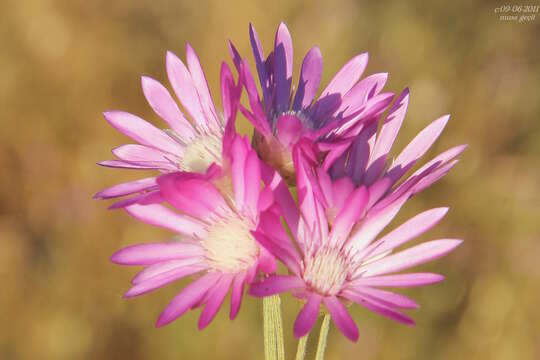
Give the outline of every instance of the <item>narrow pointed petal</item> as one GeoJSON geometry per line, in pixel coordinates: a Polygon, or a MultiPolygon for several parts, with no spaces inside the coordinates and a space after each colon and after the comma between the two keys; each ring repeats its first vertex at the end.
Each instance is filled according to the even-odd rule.
{"type": "Polygon", "coordinates": [[[201,129],[208,129],[208,121],[203,113],[198,92],[191,75],[184,63],[175,55],[171,52],[167,52],[166,61],[167,74],[172,87],[183,106],[189,113],[201,129]]]}
{"type": "Polygon", "coordinates": [[[96,163],[101,166],[117,168],[134,169],[162,169],[162,166],[156,166],[156,163],[152,162],[153,163],[148,163],[145,165],[139,163],[137,164],[124,161],[120,160],[107,160],[103,161],[96,163]]]}
{"type": "Polygon", "coordinates": [[[351,284],[354,286],[389,287],[400,287],[404,288],[421,286],[434,284],[444,280],[444,276],[432,273],[409,273],[407,274],[385,275],[382,276],[366,277],[355,279],[351,284]]]}
{"type": "Polygon", "coordinates": [[[182,152],[181,146],[165,133],[144,120],[132,114],[120,111],[110,111],[104,113],[105,119],[115,128],[121,132],[139,143],[156,149],[165,151],[173,154],[177,154],[182,152]]]}
{"type": "Polygon", "coordinates": [[[368,201],[368,193],[366,188],[363,186],[356,189],[350,196],[347,202],[338,214],[332,227],[331,233],[330,235],[334,244],[339,244],[344,242],[347,238],[353,226],[361,217],[368,201]]]}
{"type": "Polygon", "coordinates": [[[206,268],[202,266],[186,266],[184,267],[178,268],[156,276],[153,278],[146,281],[140,282],[136,284],[127,291],[124,295],[125,298],[129,298],[137,296],[153,291],[169,284],[172,282],[190,275],[196,274],[206,268]]]}
{"type": "Polygon", "coordinates": [[[276,83],[276,110],[279,114],[289,109],[289,102],[292,80],[293,56],[293,49],[291,36],[285,24],[281,22],[276,34],[274,50],[274,79],[276,83]]]}
{"type": "Polygon", "coordinates": [[[239,311],[242,301],[244,289],[246,279],[246,275],[245,271],[235,275],[232,284],[231,288],[230,309],[230,316],[229,316],[231,320],[235,319],[239,311]]]}
{"type": "Polygon", "coordinates": [[[233,279],[233,274],[223,274],[216,284],[212,288],[209,293],[209,298],[207,302],[205,307],[202,312],[199,319],[198,326],[199,330],[204,329],[213,319],[216,315],[221,306],[230,287],[233,279]]]}
{"type": "Polygon", "coordinates": [[[249,151],[246,160],[244,174],[245,178],[244,205],[244,209],[251,215],[252,219],[255,219],[257,212],[259,199],[259,195],[261,191],[261,178],[260,161],[255,151],[249,151]]]}
{"type": "Polygon", "coordinates": [[[362,286],[357,286],[355,287],[350,287],[348,290],[372,299],[382,303],[388,306],[406,309],[416,309],[420,306],[413,300],[403,295],[383,290],[362,286]]]}
{"type": "Polygon", "coordinates": [[[269,79],[264,59],[264,55],[262,46],[257,33],[255,29],[251,23],[250,23],[249,27],[250,41],[260,82],[263,94],[264,101],[268,104],[270,100],[269,79]]]}
{"type": "Polygon", "coordinates": [[[260,282],[251,284],[251,286],[248,292],[251,295],[257,297],[263,297],[281,293],[293,289],[304,288],[305,284],[303,280],[296,276],[272,275],[270,277],[266,278],[260,282]]]}
{"type": "Polygon", "coordinates": [[[351,194],[355,190],[355,185],[349,177],[344,177],[333,182],[334,208],[340,209],[344,207],[348,201],[351,194]]]}
{"type": "Polygon", "coordinates": [[[308,334],[312,328],[317,319],[319,315],[320,306],[322,298],[319,294],[311,293],[307,301],[302,308],[297,317],[294,324],[294,334],[296,338],[300,338],[308,334]]]}
{"type": "Polygon", "coordinates": [[[346,337],[352,341],[357,341],[359,335],[357,326],[345,307],[339,299],[334,296],[330,297],[325,297],[323,301],[330,313],[332,319],[338,328],[346,337]]]}
{"type": "Polygon", "coordinates": [[[256,232],[251,232],[259,244],[263,247],[270,253],[281,261],[290,271],[296,275],[299,275],[301,271],[301,267],[300,266],[301,260],[296,250],[292,244],[288,242],[279,241],[273,233],[268,233],[267,232],[268,236],[258,231],[256,232]]]}
{"type": "Polygon", "coordinates": [[[117,264],[126,265],[150,265],[169,260],[185,259],[202,256],[204,254],[204,250],[197,245],[179,242],[170,242],[168,243],[150,243],[134,245],[126,247],[118,251],[111,256],[111,261],[117,264]]]}
{"type": "Polygon", "coordinates": [[[423,243],[392,255],[387,256],[381,259],[364,266],[361,270],[364,277],[390,273],[399,271],[437,259],[445,255],[462,243],[462,240],[450,239],[443,239],[439,240],[435,240],[423,243]]]}
{"type": "Polygon", "coordinates": [[[121,160],[136,164],[144,165],[149,164],[161,164],[168,165],[173,168],[175,168],[173,161],[176,157],[169,153],[147,146],[136,144],[124,144],[112,150],[112,153],[121,160]]]}
{"type": "Polygon", "coordinates": [[[138,192],[147,190],[156,186],[157,185],[155,177],[151,177],[123,183],[115,185],[111,187],[105,189],[95,194],[93,198],[100,199],[107,199],[126,195],[131,194],[138,192]]]}
{"type": "Polygon", "coordinates": [[[156,323],[156,327],[161,327],[173,321],[177,318],[181,316],[203,297],[210,288],[217,282],[221,275],[217,273],[208,273],[190,284],[179,293],[167,306],[160,315],[156,323]]]}
{"type": "Polygon", "coordinates": [[[203,225],[196,220],[189,217],[176,213],[164,206],[159,204],[143,205],[134,204],[123,208],[132,216],[148,224],[166,228],[188,236],[195,237],[193,236],[203,237],[206,232],[203,225]]]}
{"type": "Polygon", "coordinates": [[[163,261],[147,266],[142,270],[133,278],[131,282],[135,285],[165,274],[180,268],[189,267],[196,267],[198,266],[202,268],[205,267],[204,261],[202,256],[193,256],[185,258],[163,261]]]}
{"type": "Polygon", "coordinates": [[[368,76],[357,83],[343,96],[343,100],[339,111],[344,111],[349,114],[357,109],[368,100],[374,96],[378,95],[384,86],[388,77],[388,73],[379,73],[368,76]]]}
{"type": "Polygon", "coordinates": [[[371,311],[380,315],[391,319],[398,322],[408,325],[413,325],[415,324],[413,320],[400,312],[391,307],[384,304],[373,299],[365,297],[353,292],[344,291],[342,295],[346,298],[362,306],[371,311]]]}
{"type": "Polygon", "coordinates": [[[429,149],[439,136],[449,120],[449,115],[446,115],[433,122],[421,131],[406,147],[398,156],[393,163],[391,168],[387,171],[389,176],[395,182],[404,175],[425,152],[429,149]]]}
{"type": "Polygon", "coordinates": [[[364,53],[358,55],[353,58],[342,67],[322,92],[322,96],[335,93],[343,95],[349,91],[360,78],[368,63],[368,53],[364,53]]]}
{"type": "Polygon", "coordinates": [[[245,183],[246,179],[245,174],[245,167],[246,159],[248,155],[248,150],[246,147],[244,142],[240,136],[236,136],[232,142],[231,149],[231,171],[232,181],[235,198],[235,203],[238,209],[242,209],[244,207],[245,191],[246,187],[245,183]]]}
{"type": "Polygon", "coordinates": [[[170,128],[175,131],[184,142],[187,142],[195,136],[194,129],[180,110],[177,104],[168,91],[161,83],[149,77],[143,76],[141,80],[143,92],[148,102],[156,114],[158,115],[169,124],[170,128]]]}
{"type": "Polygon", "coordinates": [[[297,111],[308,107],[313,102],[320,84],[323,68],[323,60],[319,47],[313,47],[306,55],[302,64],[298,86],[293,105],[293,110],[297,111]]]}

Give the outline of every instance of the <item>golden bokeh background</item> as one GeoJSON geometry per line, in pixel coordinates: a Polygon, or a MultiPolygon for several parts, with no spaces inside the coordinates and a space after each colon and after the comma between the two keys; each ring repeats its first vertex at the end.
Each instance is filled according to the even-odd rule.
{"type": "MultiPolygon", "coordinates": [[[[312,46],[319,45],[325,58],[324,83],[355,53],[370,51],[367,73],[387,71],[391,74],[386,88],[398,92],[407,85],[411,90],[411,104],[395,150],[399,149],[430,121],[446,113],[453,114],[447,128],[427,157],[460,143],[470,144],[458,165],[446,178],[408,203],[396,224],[422,210],[438,206],[452,207],[444,221],[422,238],[455,237],[467,240],[448,257],[420,269],[447,274],[445,283],[405,292],[421,303],[422,309],[412,312],[418,326],[410,329],[356,307],[353,312],[361,333],[357,344],[348,341],[333,327],[330,334],[326,359],[540,359],[540,120],[540,82],[539,13],[532,22],[502,21],[494,10],[497,5],[486,1],[387,2],[347,1],[136,1],[59,1],[3,0],[0,13],[0,166],[2,173],[0,180],[0,359],[261,359],[263,354],[261,302],[247,297],[237,320],[230,322],[224,309],[209,327],[200,333],[195,327],[199,311],[192,312],[159,331],[153,327],[158,314],[183,284],[176,284],[130,301],[121,298],[135,269],[117,267],[107,260],[112,252],[127,244],[168,239],[169,233],[138,222],[120,211],[108,211],[106,203],[90,199],[101,188],[139,176],[136,172],[99,168],[96,162],[110,157],[110,149],[128,141],[103,120],[101,112],[110,109],[128,110],[159,124],[140,90],[140,75],[145,74],[166,82],[164,62],[166,49],[185,57],[185,44],[188,40],[199,54],[216,100],[221,59],[229,60],[226,39],[232,39],[244,55],[249,58],[248,23],[253,21],[268,51],[279,22],[285,20],[293,36],[296,77],[303,54],[312,46]]],[[[291,329],[298,306],[291,297],[283,298],[288,359],[293,357],[295,346],[291,329]]],[[[240,120],[243,131],[249,131],[244,118],[240,120]]]]}

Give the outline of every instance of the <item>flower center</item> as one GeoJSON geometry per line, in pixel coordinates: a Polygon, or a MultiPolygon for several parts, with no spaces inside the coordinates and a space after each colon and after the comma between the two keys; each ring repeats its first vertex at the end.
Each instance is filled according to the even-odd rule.
{"type": "Polygon", "coordinates": [[[341,289],[348,275],[349,269],[349,260],[344,254],[337,249],[333,248],[320,248],[312,256],[306,256],[304,263],[304,268],[303,277],[306,283],[310,285],[315,290],[324,295],[336,295],[341,289]]]}
{"type": "Polygon", "coordinates": [[[193,141],[187,144],[184,150],[184,153],[179,162],[180,169],[192,172],[205,172],[210,165],[214,162],[221,166],[222,152],[222,140],[220,136],[211,132],[207,134],[203,134],[193,139],[193,141]]]}
{"type": "Polygon", "coordinates": [[[205,251],[206,259],[210,267],[221,272],[230,273],[246,270],[253,265],[259,255],[260,250],[258,245],[250,232],[248,224],[235,214],[232,214],[228,217],[219,219],[218,221],[209,226],[208,235],[200,241],[205,251]]]}

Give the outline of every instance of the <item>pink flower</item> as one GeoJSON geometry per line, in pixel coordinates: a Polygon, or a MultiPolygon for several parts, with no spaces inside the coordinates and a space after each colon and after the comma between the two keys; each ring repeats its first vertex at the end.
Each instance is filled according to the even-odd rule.
{"type": "Polygon", "coordinates": [[[252,282],[258,270],[272,273],[276,268],[275,259],[257,243],[251,232],[258,226],[260,210],[268,209],[273,203],[272,191],[268,188],[261,189],[261,166],[257,154],[250,147],[248,139],[236,136],[229,142],[224,142],[225,160],[223,168],[203,174],[183,172],[167,174],[157,178],[160,194],[157,201],[164,199],[173,209],[158,203],[143,205],[137,203],[126,206],[125,210],[134,217],[146,223],[170,229],[179,235],[178,239],[164,243],[149,243],[130,246],[116,252],[110,259],[117,264],[146,266],[132,281],[133,286],[125,293],[126,298],[136,296],[152,291],[184,277],[197,274],[197,278],[175,297],[159,316],[156,326],[166,325],[191,309],[204,306],[199,319],[199,329],[206,327],[214,317],[221,306],[227,293],[231,291],[230,319],[237,315],[242,300],[244,285],[252,282]]]}
{"type": "Polygon", "coordinates": [[[334,77],[316,100],[316,96],[322,75],[323,62],[319,47],[312,48],[304,58],[296,91],[292,85],[293,53],[292,39],[285,24],[281,23],[276,33],[274,49],[265,59],[262,46],[254,27],[250,25],[250,38],[262,92],[261,99],[246,61],[242,59],[231,43],[232,56],[248,95],[251,111],[241,107],[241,111],[255,126],[254,143],[261,157],[270,164],[277,168],[286,179],[294,178],[291,154],[293,145],[302,137],[306,137],[320,144],[322,152],[328,150],[328,146],[343,146],[343,142],[348,143],[358,132],[363,123],[373,121],[386,109],[393,97],[393,93],[380,93],[387,79],[387,73],[374,74],[359,81],[368,61],[368,53],[360,54],[351,59],[334,77]]]}
{"type": "MultiPolygon", "coordinates": [[[[184,108],[190,114],[192,121],[188,120],[166,88],[156,80],[146,76],[142,76],[142,86],[145,97],[155,113],[167,123],[168,129],[160,130],[138,116],[122,111],[109,111],[104,113],[105,119],[115,128],[137,142],[137,144],[128,144],[117,147],[112,152],[118,159],[99,162],[100,165],[119,168],[154,170],[164,173],[183,171],[203,173],[213,164],[221,165],[225,129],[228,123],[233,123],[236,116],[237,106],[241,92],[241,87],[235,85],[231,71],[226,63],[222,63],[221,72],[221,92],[223,107],[223,117],[216,110],[203,71],[196,53],[188,43],[186,51],[187,67],[174,53],[168,52],[166,59],[168,77],[173,89],[184,108]]],[[[113,186],[97,193],[94,198],[106,199],[135,194],[140,194],[131,199],[123,200],[112,207],[125,206],[157,191],[156,177],[153,176],[113,186]]]]}
{"type": "Polygon", "coordinates": [[[448,208],[437,208],[422,212],[382,237],[378,235],[388,225],[411,194],[412,189],[382,206],[367,210],[371,201],[371,194],[366,186],[355,187],[351,180],[333,180],[320,168],[314,169],[298,148],[293,152],[297,177],[300,216],[295,223],[288,222],[294,238],[294,243],[280,225],[279,215],[269,212],[262,214],[258,229],[255,235],[258,241],[287,267],[291,275],[273,275],[251,286],[249,294],[260,297],[291,290],[296,297],[307,300],[294,322],[294,333],[297,338],[308,334],[318,316],[323,303],[338,328],[349,340],[357,341],[358,330],[345,305],[350,302],[358,304],[374,312],[405,324],[414,325],[413,320],[403,313],[402,309],[411,309],[419,307],[414,301],[404,296],[380,288],[424,286],[442,281],[444,276],[431,273],[415,273],[395,274],[401,271],[436,259],[453,250],[463,240],[447,239],[428,241],[404,250],[395,250],[433,227],[447,212],[448,208]]]}

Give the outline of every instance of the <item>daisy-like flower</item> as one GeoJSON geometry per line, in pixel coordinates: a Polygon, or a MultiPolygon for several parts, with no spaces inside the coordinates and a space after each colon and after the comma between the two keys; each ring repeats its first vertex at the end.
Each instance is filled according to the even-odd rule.
{"type": "MultiPolygon", "coordinates": [[[[168,128],[163,131],[137,116],[123,111],[109,111],[104,113],[105,119],[115,128],[138,143],[119,146],[111,151],[118,159],[99,162],[104,166],[129,169],[156,170],[162,173],[181,171],[203,173],[213,164],[221,165],[225,130],[227,124],[234,122],[242,86],[236,86],[231,71],[226,63],[222,63],[221,72],[221,91],[223,110],[222,117],[216,110],[199,59],[189,43],[186,49],[187,66],[173,53],[167,52],[166,61],[168,78],[176,95],[192,120],[188,120],[166,88],[159,82],[149,77],[142,76],[142,89],[148,102],[157,115],[167,123],[168,128]]],[[[96,193],[95,198],[106,199],[135,194],[140,194],[129,199],[118,202],[113,207],[125,206],[157,191],[158,187],[155,176],[116,185],[96,193]]]]}
{"type": "Polygon", "coordinates": [[[249,294],[260,297],[290,291],[305,302],[294,323],[294,333],[297,338],[308,334],[317,318],[323,304],[338,328],[348,339],[356,341],[358,337],[358,330],[347,309],[347,303],[356,303],[374,312],[405,324],[414,324],[413,320],[403,313],[402,309],[411,309],[419,307],[414,301],[402,295],[379,288],[410,287],[427,285],[443,281],[443,276],[431,273],[396,273],[436,259],[451,251],[463,241],[454,239],[444,239],[428,241],[401,251],[395,250],[430,229],[446,214],[448,208],[435,208],[417,215],[383,236],[377,237],[394,217],[411,194],[406,192],[383,207],[366,212],[371,197],[366,186],[355,187],[343,186],[342,180],[332,181],[328,174],[324,175],[321,169],[315,170],[299,151],[295,151],[294,156],[301,216],[297,226],[292,232],[294,243],[280,225],[279,215],[268,212],[262,215],[258,230],[255,234],[257,240],[286,265],[291,275],[273,275],[251,286],[249,294]],[[316,191],[323,192],[324,201],[320,201],[316,191]]]}
{"type": "Polygon", "coordinates": [[[293,49],[291,36],[285,24],[281,23],[276,33],[273,51],[265,58],[262,46],[254,27],[250,24],[250,37],[258,75],[262,91],[262,98],[260,97],[252,75],[246,61],[242,59],[232,44],[230,44],[232,56],[248,95],[251,111],[241,107],[241,111],[254,125],[255,131],[253,140],[254,145],[262,159],[277,169],[288,182],[294,181],[294,171],[292,157],[292,148],[299,139],[305,137],[313,140],[321,151],[325,151],[346,146],[365,124],[377,119],[393,99],[393,93],[380,93],[387,79],[387,73],[378,73],[359,80],[367,65],[368,59],[367,53],[357,55],[344,65],[317,98],[323,67],[323,61],[319,47],[314,47],[308,52],[303,61],[296,91],[292,85],[293,49]]]}
{"type": "Polygon", "coordinates": [[[430,148],[441,134],[449,119],[449,115],[445,115],[434,121],[421,131],[393,160],[389,161],[389,153],[405,117],[409,100],[409,91],[407,87],[397,98],[385,118],[381,120],[380,132],[377,132],[379,121],[373,121],[362,128],[350,146],[341,148],[328,154],[325,158],[322,167],[329,172],[333,179],[341,179],[344,185],[351,188],[357,185],[363,185],[367,187],[370,197],[368,207],[377,206],[382,208],[407,193],[413,195],[428,187],[448,173],[451,168],[458,162],[457,157],[465,150],[466,145],[455,146],[435,157],[417,170],[400,183],[400,179],[407,173],[430,148]]]}
{"type": "Polygon", "coordinates": [[[156,326],[166,325],[191,309],[204,306],[199,319],[199,329],[206,327],[214,317],[221,306],[227,293],[231,291],[230,319],[234,319],[240,307],[244,286],[252,282],[258,270],[272,273],[276,268],[275,258],[257,243],[251,232],[258,226],[260,211],[269,208],[273,202],[272,191],[268,188],[261,189],[261,174],[259,158],[251,148],[248,139],[237,136],[224,145],[227,156],[223,169],[202,174],[182,172],[167,174],[157,178],[161,197],[173,208],[157,203],[142,205],[137,203],[126,206],[125,210],[134,217],[146,223],[166,228],[179,234],[178,239],[164,243],[149,243],[130,246],[116,252],[111,258],[114,263],[125,265],[137,265],[146,267],[133,278],[131,288],[126,292],[125,297],[134,297],[154,290],[187,276],[198,274],[199,276],[175,297],[159,316],[156,326]]]}

